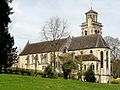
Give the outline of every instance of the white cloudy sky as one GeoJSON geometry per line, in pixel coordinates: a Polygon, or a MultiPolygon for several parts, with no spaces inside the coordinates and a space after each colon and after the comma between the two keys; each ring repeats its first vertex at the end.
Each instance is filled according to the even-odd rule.
{"type": "MultiPolygon", "coordinates": [[[[12,23],[10,26],[10,31],[13,36],[14,36],[15,40],[15,44],[19,49],[19,47],[23,48],[29,39],[30,42],[36,42],[40,41],[40,34],[41,28],[45,23],[45,22],[49,20],[50,17],[57,16],[63,19],[67,19],[69,26],[68,30],[70,31],[72,36],[79,36],[81,31],[80,24],[85,21],[85,14],[83,14],[89,10],[90,10],[91,4],[91,0],[14,0],[12,4],[13,7],[15,12],[11,17],[12,21],[12,23]]],[[[120,0],[93,0],[93,5],[92,3],[93,9],[99,13],[99,22],[100,22],[104,25],[103,30],[103,36],[107,36],[109,35],[115,37],[120,37],[120,0]]]]}

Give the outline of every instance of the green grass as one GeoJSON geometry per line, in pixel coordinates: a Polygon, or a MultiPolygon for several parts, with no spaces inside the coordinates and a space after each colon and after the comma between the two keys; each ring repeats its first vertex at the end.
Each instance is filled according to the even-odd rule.
{"type": "Polygon", "coordinates": [[[55,79],[47,79],[38,77],[26,76],[16,75],[4,74],[0,74],[0,90],[120,90],[120,85],[118,84],[103,84],[95,83],[81,82],[77,80],[71,80],[55,79]]]}

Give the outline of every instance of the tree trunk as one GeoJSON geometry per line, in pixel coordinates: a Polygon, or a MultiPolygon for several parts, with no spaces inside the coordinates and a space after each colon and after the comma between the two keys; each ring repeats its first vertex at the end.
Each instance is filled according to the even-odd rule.
{"type": "Polygon", "coordinates": [[[0,73],[2,73],[2,65],[0,65],[0,73]]]}
{"type": "Polygon", "coordinates": [[[54,52],[54,56],[53,60],[54,58],[54,64],[53,71],[55,74],[56,69],[55,71],[56,68],[56,64],[55,66],[56,62],[56,57],[55,59],[56,55],[55,57],[55,50],[54,52]]]}

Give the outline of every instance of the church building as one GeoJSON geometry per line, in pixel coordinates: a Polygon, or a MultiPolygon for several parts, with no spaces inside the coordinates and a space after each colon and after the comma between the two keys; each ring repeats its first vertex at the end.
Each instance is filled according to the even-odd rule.
{"type": "Polygon", "coordinates": [[[95,74],[96,79],[97,81],[103,83],[108,83],[106,82],[110,81],[111,75],[111,68],[110,53],[110,49],[108,45],[106,43],[102,36],[102,29],[103,25],[99,22],[98,21],[98,13],[92,9],[85,13],[86,17],[86,21],[81,24],[81,36],[77,37],[71,37],[60,39],[57,45],[54,49],[50,47],[50,43],[53,41],[47,41],[35,43],[30,43],[28,42],[21,53],[19,54],[18,67],[20,68],[37,70],[44,71],[47,66],[48,65],[50,64],[52,59],[52,55],[55,48],[55,50],[57,67],[60,69],[56,68],[57,73],[58,72],[61,72],[60,65],[62,64],[60,58],[65,53],[73,53],[74,51],[74,56],[77,61],[78,61],[78,66],[82,59],[82,70],[85,71],[91,66],[95,74]]]}

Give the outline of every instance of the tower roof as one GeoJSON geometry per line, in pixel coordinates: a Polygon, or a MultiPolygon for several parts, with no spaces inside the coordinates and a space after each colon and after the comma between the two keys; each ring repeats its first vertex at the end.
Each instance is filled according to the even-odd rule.
{"type": "Polygon", "coordinates": [[[84,14],[92,13],[99,14],[97,12],[91,9],[92,10],[90,10],[84,14]]]}

